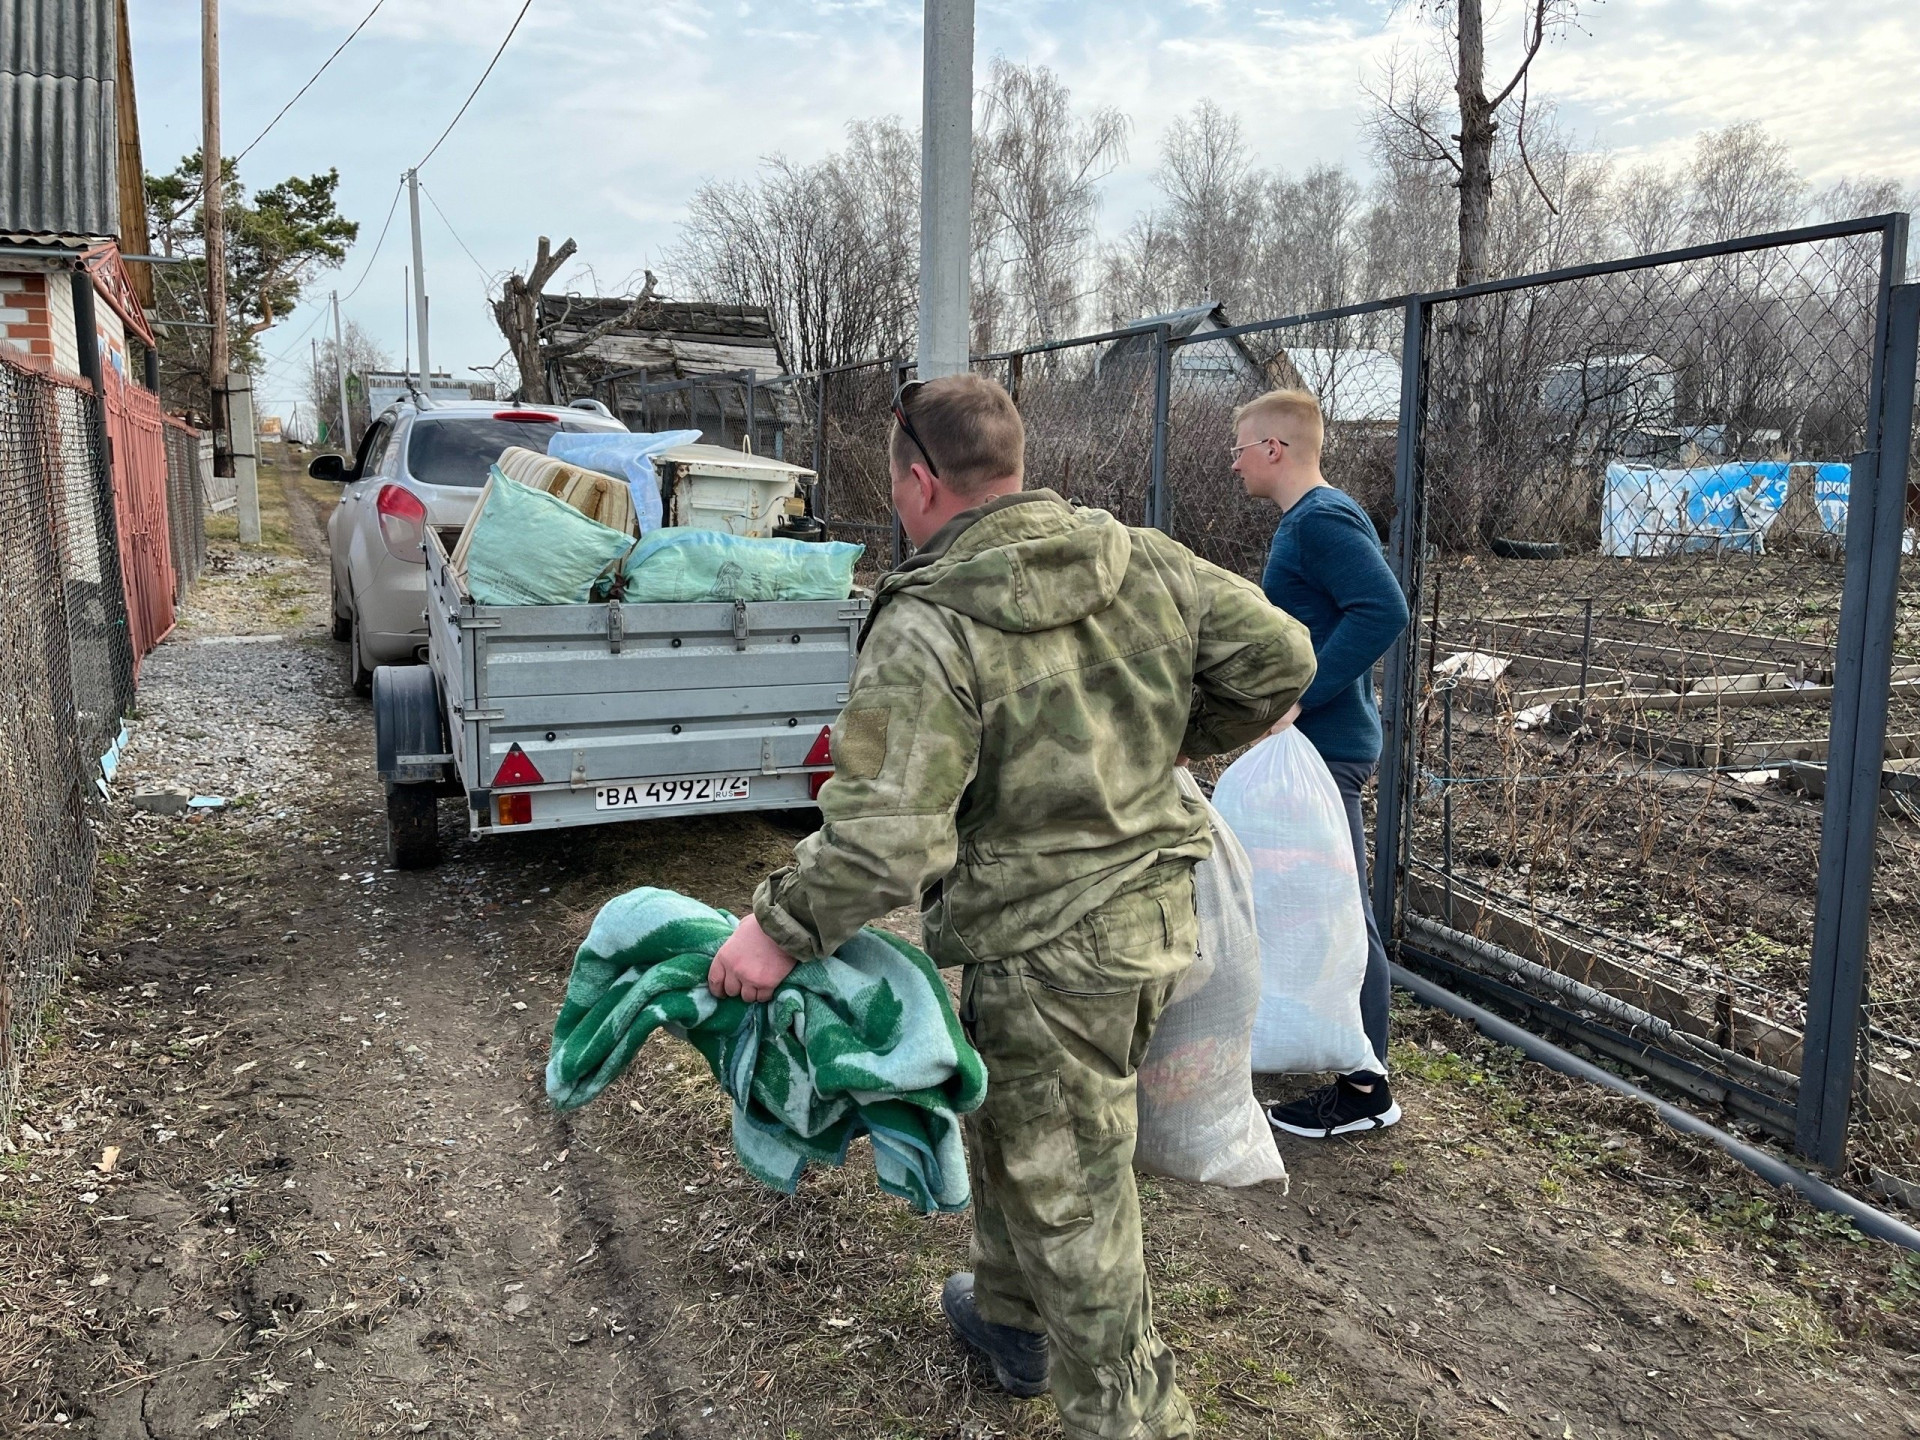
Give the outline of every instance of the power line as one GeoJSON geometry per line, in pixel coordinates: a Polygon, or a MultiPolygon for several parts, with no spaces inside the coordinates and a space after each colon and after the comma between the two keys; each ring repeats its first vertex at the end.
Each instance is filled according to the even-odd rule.
{"type": "Polygon", "coordinates": [[[483,73],[452,120],[427,153],[413,168],[416,172],[427,163],[459,122],[500,59],[532,4],[532,0],[525,0],[512,25],[483,73]]]}
{"type": "Polygon", "coordinates": [[[492,274],[488,272],[459,235],[444,212],[423,182],[420,187],[434,209],[456,242],[482,275],[483,281],[490,289],[492,284],[492,274]]]}
{"type": "Polygon", "coordinates": [[[258,145],[293,106],[312,87],[344,50],[362,31],[384,4],[386,0],[376,0],[372,7],[353,30],[335,49],[307,81],[268,123],[266,127],[234,158],[236,164],[258,145]]]}
{"type": "Polygon", "coordinates": [[[404,184],[404,177],[397,185],[374,249],[361,276],[352,289],[341,297],[342,303],[352,298],[366,281],[377,258],[390,227],[404,184]]]}

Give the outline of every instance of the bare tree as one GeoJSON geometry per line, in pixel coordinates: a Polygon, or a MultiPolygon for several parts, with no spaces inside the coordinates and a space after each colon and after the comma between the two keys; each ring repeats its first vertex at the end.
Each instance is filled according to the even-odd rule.
{"type": "MultiPolygon", "coordinates": [[[[363,434],[370,421],[367,391],[364,378],[368,371],[385,369],[389,363],[387,354],[358,322],[348,317],[343,330],[341,356],[346,377],[348,404],[353,412],[352,434],[363,434]]],[[[340,371],[336,369],[334,341],[330,332],[321,341],[305,382],[306,400],[313,406],[316,416],[325,424],[330,443],[339,443],[332,438],[343,434],[340,413],[340,371]]]]}
{"type": "Polygon", "coordinates": [[[1688,194],[1688,232],[1691,242],[1702,243],[1783,228],[1794,224],[1803,212],[1807,185],[1792,160],[1788,146],[1771,136],[1759,122],[1751,122],[1702,133],[1696,141],[1694,154],[1684,176],[1688,194]]]}
{"type": "MultiPolygon", "coordinates": [[[[1549,37],[1564,30],[1576,16],[1576,0],[1527,0],[1520,33],[1520,54],[1497,91],[1487,93],[1485,24],[1482,0],[1427,0],[1424,9],[1445,38],[1457,128],[1450,128],[1440,74],[1421,57],[1393,56],[1385,68],[1382,85],[1374,91],[1372,125],[1377,149],[1418,163],[1450,169],[1460,192],[1456,284],[1469,285],[1489,277],[1490,220],[1495,178],[1495,147],[1503,107],[1513,106],[1514,155],[1530,175],[1528,108],[1531,68],[1549,37]]],[[[1545,186],[1534,177],[1539,194],[1551,205],[1545,186]]]]}
{"type": "Polygon", "coordinates": [[[1103,251],[1100,287],[1103,325],[1115,329],[1143,316],[1165,313],[1181,302],[1174,288],[1177,269],[1177,242],[1161,214],[1150,211],[1139,214],[1121,238],[1103,251]]]}
{"type": "Polygon", "coordinates": [[[916,307],[918,240],[918,146],[915,134],[894,118],[850,125],[847,148],[812,165],[799,165],[780,156],[768,158],[753,183],[708,183],[696,191],[669,263],[678,282],[701,299],[766,306],[792,363],[802,369],[823,368],[902,353],[911,345],[916,307]]]}
{"type": "Polygon", "coordinates": [[[1688,221],[1688,201],[1684,176],[1650,162],[1626,172],[1615,186],[1612,205],[1616,250],[1623,255],[1657,253],[1685,243],[1688,221]]]}
{"type": "Polygon", "coordinates": [[[1000,269],[992,261],[1004,255],[1026,338],[1049,341],[1073,331],[1086,293],[1088,251],[1093,238],[1099,182],[1125,157],[1128,121],[1117,109],[1103,108],[1080,120],[1072,112],[1070,92],[1046,66],[1023,67],[996,56],[992,64],[975,145],[975,193],[992,226],[987,236],[975,238],[976,255],[985,250],[985,268],[1000,269]]]}
{"type": "Polygon", "coordinates": [[[645,272],[643,286],[622,312],[597,324],[567,342],[556,342],[538,322],[538,300],[545,286],[578,248],[570,237],[554,251],[547,236],[539,236],[535,261],[526,276],[514,271],[503,284],[501,294],[489,301],[496,323],[507,342],[520,377],[523,396],[530,401],[544,404],[552,399],[547,381],[547,364],[581,352],[606,335],[640,322],[655,305],[657,279],[651,271],[645,272]]]}
{"type": "Polygon", "coordinates": [[[1157,181],[1169,204],[1165,221],[1174,238],[1178,260],[1177,285],[1184,304],[1208,299],[1235,307],[1240,303],[1250,261],[1252,212],[1257,204],[1259,179],[1251,165],[1239,120],[1207,98],[1169,128],[1157,181]]]}

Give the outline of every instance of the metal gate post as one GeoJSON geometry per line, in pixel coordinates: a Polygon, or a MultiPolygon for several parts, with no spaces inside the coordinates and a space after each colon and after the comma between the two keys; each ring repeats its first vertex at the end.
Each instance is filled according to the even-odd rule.
{"type": "Polygon", "coordinates": [[[1414,709],[1421,689],[1417,674],[1421,573],[1426,531],[1423,434],[1427,397],[1427,337],[1430,321],[1428,302],[1417,296],[1406,302],[1395,492],[1396,507],[1389,544],[1391,566],[1408,602],[1410,618],[1403,640],[1387,653],[1382,712],[1383,746],[1377,786],[1374,865],[1371,880],[1373,906],[1380,934],[1391,944],[1397,934],[1397,901],[1405,885],[1402,860],[1414,788],[1414,709]]]}
{"type": "Polygon", "coordinates": [[[1171,369],[1171,327],[1163,324],[1155,328],[1155,353],[1153,434],[1147,511],[1147,525],[1167,532],[1170,522],[1170,506],[1167,485],[1166,464],[1169,421],[1171,369]]]}
{"type": "Polygon", "coordinates": [[[1868,449],[1857,457],[1850,477],[1843,594],[1835,673],[1806,1027],[1796,1113],[1795,1150],[1814,1164],[1836,1169],[1845,1159],[1864,999],[1874,864],[1915,395],[1915,367],[1920,364],[1920,285],[1897,284],[1905,247],[1904,216],[1887,230],[1868,420],[1868,449]]]}
{"type": "Polygon", "coordinates": [[[816,413],[814,443],[814,469],[816,473],[816,515],[823,527],[822,536],[830,534],[830,520],[831,498],[829,470],[831,450],[826,441],[825,429],[827,414],[827,371],[823,369],[819,374],[816,389],[816,413]]]}
{"type": "MultiPolygon", "coordinates": [[[[890,568],[897,568],[905,558],[906,545],[900,519],[897,510],[892,510],[890,531],[891,543],[891,555],[890,568]]],[[[892,385],[889,395],[889,401],[899,393],[904,384],[909,366],[907,362],[895,362],[891,369],[892,385]]]]}

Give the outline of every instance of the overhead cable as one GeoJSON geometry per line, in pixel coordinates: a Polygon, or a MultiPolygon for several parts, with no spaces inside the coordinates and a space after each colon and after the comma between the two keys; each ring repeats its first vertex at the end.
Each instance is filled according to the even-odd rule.
{"type": "Polygon", "coordinates": [[[413,168],[416,172],[427,163],[459,122],[500,59],[532,4],[532,0],[525,0],[512,25],[484,71],[446,128],[428,151],[413,168]]]}
{"type": "Polygon", "coordinates": [[[362,31],[384,4],[386,0],[375,0],[373,6],[349,34],[334,50],[308,80],[286,103],[259,134],[234,158],[236,164],[260,143],[294,105],[298,102],[326,71],[333,62],[362,31]]]}

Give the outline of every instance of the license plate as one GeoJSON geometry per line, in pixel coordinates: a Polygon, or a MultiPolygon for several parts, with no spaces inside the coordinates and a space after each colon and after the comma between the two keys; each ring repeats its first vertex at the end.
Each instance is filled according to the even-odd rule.
{"type": "Polygon", "coordinates": [[[597,810],[641,809],[662,806],[729,802],[749,799],[749,776],[744,774],[673,778],[595,787],[595,805],[597,810]]]}

